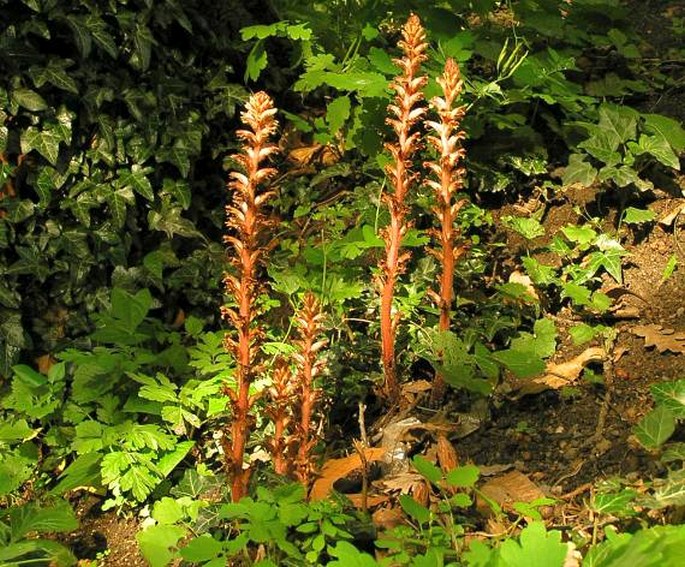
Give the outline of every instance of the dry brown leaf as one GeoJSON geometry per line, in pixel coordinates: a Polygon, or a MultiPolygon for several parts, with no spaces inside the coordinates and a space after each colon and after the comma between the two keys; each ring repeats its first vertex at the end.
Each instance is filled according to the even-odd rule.
{"type": "MultiPolygon", "coordinates": [[[[380,505],[390,501],[390,497],[383,495],[374,494],[372,495],[367,495],[366,504],[367,508],[373,508],[380,505]]],[[[345,497],[351,502],[354,507],[359,508],[363,508],[363,498],[362,494],[345,494],[345,497]]]]}
{"type": "Polygon", "coordinates": [[[531,379],[520,381],[518,391],[519,395],[532,394],[541,392],[550,389],[559,389],[569,385],[578,379],[584,368],[590,362],[603,360],[605,356],[605,350],[599,347],[592,347],[587,349],[582,353],[569,361],[557,364],[553,363],[548,363],[544,375],[531,379]]]}
{"type": "Polygon", "coordinates": [[[385,489],[391,491],[398,491],[403,494],[409,494],[414,488],[417,485],[424,482],[424,477],[418,473],[409,471],[396,474],[389,478],[383,479],[380,484],[385,489]]]}
{"type": "MultiPolygon", "coordinates": [[[[544,492],[524,474],[518,471],[513,471],[502,476],[494,478],[481,487],[481,491],[483,495],[497,503],[505,510],[510,510],[515,503],[520,502],[531,502],[535,500],[546,496],[544,492]]],[[[478,508],[489,514],[489,507],[483,502],[478,502],[478,508]]]]}
{"type": "MultiPolygon", "coordinates": [[[[333,485],[340,479],[345,477],[355,470],[362,467],[362,462],[359,454],[355,453],[347,457],[337,459],[333,459],[326,461],[321,470],[317,479],[314,483],[311,490],[310,495],[311,500],[321,500],[327,497],[333,490],[333,485]]],[[[382,460],[386,453],[386,449],[382,448],[366,448],[364,452],[367,462],[372,462],[382,460]]]]}
{"type": "Polygon", "coordinates": [[[437,440],[437,455],[440,467],[445,474],[459,466],[459,460],[458,455],[451,442],[443,434],[439,434],[437,440]]]}
{"type": "Polygon", "coordinates": [[[35,361],[38,371],[42,374],[47,375],[52,367],[58,361],[49,354],[45,354],[36,358],[35,361]]]}
{"type": "Polygon", "coordinates": [[[661,325],[655,324],[636,326],[631,329],[631,332],[636,335],[645,339],[645,347],[656,347],[659,353],[663,353],[667,351],[678,354],[685,354],[685,332],[676,332],[672,329],[665,328],[661,325]]]}
{"type": "Polygon", "coordinates": [[[416,381],[408,382],[402,385],[402,390],[401,388],[403,394],[408,393],[413,394],[417,394],[425,392],[431,389],[432,387],[431,383],[426,380],[418,380],[416,381]]]}
{"type": "Polygon", "coordinates": [[[685,211],[685,203],[680,203],[673,209],[669,211],[660,218],[658,222],[664,226],[669,227],[673,225],[675,220],[681,212],[685,211]]]}
{"type": "Polygon", "coordinates": [[[372,521],[375,526],[383,531],[387,531],[405,523],[406,517],[401,508],[397,507],[398,508],[382,508],[375,511],[372,515],[372,521]]]}

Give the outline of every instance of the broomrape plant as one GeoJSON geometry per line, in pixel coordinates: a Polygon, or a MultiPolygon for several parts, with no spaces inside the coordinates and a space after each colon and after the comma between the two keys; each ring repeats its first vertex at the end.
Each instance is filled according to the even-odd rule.
{"type": "Polygon", "coordinates": [[[390,211],[390,224],[381,231],[385,246],[386,255],[380,266],[378,281],[381,292],[380,318],[382,357],[385,394],[392,400],[398,399],[399,391],[395,355],[395,339],[400,313],[392,310],[395,284],[404,271],[411,254],[401,251],[401,241],[411,224],[406,220],[408,208],[405,200],[418,175],[411,171],[411,159],[419,146],[420,133],[412,129],[427,110],[418,104],[424,99],[422,91],[428,80],[425,75],[418,75],[421,63],[428,59],[425,53],[428,45],[425,39],[425,32],[418,17],[412,13],[402,30],[402,39],[398,44],[405,56],[393,61],[403,72],[392,82],[391,87],[395,92],[394,101],[387,107],[391,115],[386,121],[393,129],[398,140],[385,145],[392,155],[392,161],[385,169],[393,192],[383,194],[383,199],[390,211]]]}
{"type": "Polygon", "coordinates": [[[250,411],[257,397],[250,394],[250,386],[264,366],[258,361],[259,345],[263,338],[263,332],[256,323],[256,300],[261,287],[257,275],[265,247],[265,233],[270,223],[264,212],[264,204],[274,195],[272,191],[259,191],[260,187],[276,174],[276,169],[264,166],[263,162],[278,150],[276,145],[269,142],[269,138],[276,132],[278,125],[274,117],[276,110],[270,97],[265,92],[258,92],[251,96],[240,118],[247,128],[235,133],[243,142],[243,149],[234,158],[243,171],[231,171],[229,186],[233,191],[233,202],[226,207],[226,227],[232,232],[224,237],[235,253],[230,262],[237,274],[227,274],[224,278],[225,287],[237,304],[236,308],[222,307],[222,316],[232,322],[237,334],[235,339],[227,334],[224,341],[225,347],[234,357],[236,363],[235,378],[235,389],[225,386],[222,392],[228,397],[233,416],[230,428],[223,440],[226,467],[232,480],[232,499],[237,502],[247,494],[250,468],[244,466],[244,453],[250,432],[252,419],[250,411]]]}
{"type": "MultiPolygon", "coordinates": [[[[439,152],[438,160],[425,162],[424,166],[434,175],[435,179],[428,179],[425,183],[435,191],[437,203],[433,211],[440,223],[440,229],[432,229],[432,236],[440,243],[440,249],[429,248],[428,252],[435,256],[442,268],[439,292],[428,291],[440,310],[439,331],[448,331],[450,327],[451,309],[454,296],[454,271],[455,263],[466,250],[464,246],[457,244],[458,231],[455,227],[455,221],[459,211],[466,203],[465,199],[454,201],[454,195],[463,188],[464,168],[459,165],[466,152],[460,144],[466,134],[458,128],[465,114],[465,106],[454,107],[454,103],[460,96],[463,86],[458,65],[451,57],[446,62],[443,74],[436,80],[443,90],[443,97],[433,97],[429,104],[432,109],[438,113],[439,121],[428,120],[424,123],[436,135],[427,135],[427,142],[439,152]]],[[[432,392],[432,401],[437,402],[444,396],[445,382],[442,373],[436,371],[432,392]]]]}

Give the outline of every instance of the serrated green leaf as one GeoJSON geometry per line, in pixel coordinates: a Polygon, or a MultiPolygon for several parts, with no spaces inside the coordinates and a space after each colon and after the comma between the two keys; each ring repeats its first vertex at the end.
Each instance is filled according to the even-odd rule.
{"type": "Polygon", "coordinates": [[[500,556],[502,563],[508,567],[562,567],[568,551],[567,545],[561,541],[561,532],[557,531],[547,532],[542,522],[532,522],[521,532],[518,543],[512,539],[505,540],[500,548],[500,556]]]}
{"type": "Polygon", "coordinates": [[[185,441],[177,444],[174,450],[164,455],[155,465],[163,477],[167,477],[186,456],[195,445],[194,441],[185,441]]]}
{"type": "Polygon", "coordinates": [[[659,405],[648,413],[638,424],[633,430],[637,438],[644,447],[648,449],[658,449],[663,443],[669,439],[674,432],[676,423],[675,418],[671,410],[663,405],[659,405]]]}
{"type": "Polygon", "coordinates": [[[442,479],[443,475],[441,469],[421,455],[417,455],[412,460],[412,464],[420,474],[430,482],[437,485],[442,479]]]}
{"type": "Polygon", "coordinates": [[[149,563],[150,567],[166,567],[174,559],[178,557],[178,553],[175,549],[179,542],[186,534],[186,529],[179,526],[164,525],[151,526],[140,532],[136,536],[141,552],[149,563]]]}
{"type": "Polygon", "coordinates": [[[245,82],[252,81],[256,81],[268,64],[268,56],[266,52],[264,40],[258,40],[252,48],[246,60],[246,68],[244,76],[245,82]]]}
{"type": "Polygon", "coordinates": [[[64,501],[59,501],[48,507],[41,507],[32,503],[9,510],[9,514],[12,536],[15,540],[19,540],[32,532],[69,532],[75,530],[78,526],[78,522],[70,505],[64,501]]]}
{"type": "Polygon", "coordinates": [[[333,134],[339,131],[348,119],[350,115],[351,103],[350,98],[346,96],[339,96],[328,104],[326,115],[326,120],[329,126],[330,133],[333,134]]]}
{"type": "Polygon", "coordinates": [[[424,524],[429,522],[431,517],[431,513],[429,509],[420,504],[410,496],[405,494],[399,496],[400,504],[405,513],[411,518],[420,524],[424,524]]]}
{"type": "MultiPolygon", "coordinates": [[[[215,539],[210,534],[204,534],[192,540],[184,547],[180,550],[180,554],[186,561],[205,562],[220,557],[223,551],[223,544],[215,539]]],[[[226,558],[221,561],[225,562],[226,558]]]]}
{"type": "Polygon", "coordinates": [[[634,207],[629,207],[625,209],[622,222],[629,224],[641,224],[651,222],[655,220],[656,216],[654,211],[642,209],[638,209],[634,207]]]}
{"type": "Polygon", "coordinates": [[[480,469],[475,465],[465,465],[453,469],[447,473],[446,478],[447,484],[452,487],[459,488],[470,488],[474,487],[480,475],[480,469]]]}

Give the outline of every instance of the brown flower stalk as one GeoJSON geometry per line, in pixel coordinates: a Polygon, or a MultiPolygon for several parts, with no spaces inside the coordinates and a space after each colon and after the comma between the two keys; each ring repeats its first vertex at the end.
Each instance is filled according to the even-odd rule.
{"type": "Polygon", "coordinates": [[[233,324],[237,335],[236,339],[226,334],[224,342],[225,348],[234,356],[236,364],[235,377],[236,383],[235,390],[225,383],[223,393],[228,396],[232,414],[232,421],[224,436],[224,450],[226,467],[231,479],[233,501],[238,502],[247,492],[250,470],[244,463],[244,454],[252,423],[250,410],[256,398],[249,393],[251,384],[260,367],[257,361],[262,332],[255,323],[256,308],[255,304],[260,288],[257,275],[265,245],[265,230],[271,224],[263,212],[265,202],[274,194],[270,191],[259,191],[260,187],[277,173],[274,168],[264,166],[263,162],[278,150],[276,145],[268,142],[279,126],[274,117],[276,110],[270,97],[265,92],[257,92],[251,96],[240,119],[246,127],[235,134],[243,141],[242,151],[233,157],[242,171],[231,171],[228,187],[233,191],[232,203],[226,207],[226,226],[231,232],[223,238],[233,249],[230,262],[236,273],[224,276],[224,284],[227,291],[235,300],[236,308],[222,308],[222,316],[233,324]]]}
{"type": "Polygon", "coordinates": [[[277,474],[283,476],[288,476],[293,472],[292,448],[295,440],[290,433],[292,421],[292,408],[295,397],[295,391],[293,375],[285,359],[277,358],[272,378],[272,384],[268,391],[271,403],[265,407],[265,412],[271,419],[274,424],[274,434],[272,439],[267,443],[273,462],[274,469],[277,474]]]}
{"type": "Polygon", "coordinates": [[[399,276],[404,272],[410,253],[401,252],[401,241],[410,226],[406,219],[408,208],[405,202],[408,192],[418,175],[411,172],[411,159],[417,148],[420,134],[411,130],[425,112],[425,108],[417,105],[423,100],[422,90],[428,79],[424,76],[417,76],[421,63],[427,59],[425,52],[428,45],[425,40],[425,32],[418,17],[412,13],[402,30],[402,39],[398,44],[405,56],[393,61],[403,72],[392,82],[391,87],[395,92],[394,100],[388,107],[391,116],[385,120],[394,130],[397,140],[386,145],[394,160],[385,168],[393,191],[382,195],[390,213],[390,224],[382,230],[381,235],[385,241],[386,258],[380,263],[379,284],[381,291],[380,322],[381,330],[382,361],[384,373],[384,387],[386,395],[392,400],[397,399],[399,392],[395,361],[395,335],[400,313],[393,315],[392,308],[395,285],[399,276]]]}
{"type": "Polygon", "coordinates": [[[298,351],[294,356],[297,366],[296,375],[297,393],[295,397],[299,404],[298,421],[295,433],[297,450],[295,461],[295,474],[299,481],[307,488],[314,468],[311,453],[317,441],[317,436],[313,430],[313,420],[314,410],[321,395],[321,390],[317,388],[315,382],[324,369],[325,363],[320,355],[320,351],[327,343],[326,339],[322,338],[324,315],[321,310],[321,305],[313,294],[309,293],[304,295],[302,307],[294,319],[299,331],[299,338],[295,341],[298,351]]]}
{"type": "MultiPolygon", "coordinates": [[[[460,164],[464,157],[465,151],[460,143],[466,135],[459,127],[465,113],[465,106],[455,107],[455,102],[460,96],[463,85],[458,64],[451,58],[446,61],[442,76],[436,80],[442,88],[443,96],[431,98],[429,105],[438,115],[437,121],[427,120],[424,124],[435,134],[427,136],[428,143],[439,153],[438,159],[424,164],[436,178],[425,181],[435,191],[437,203],[433,210],[440,223],[440,229],[431,231],[433,236],[439,243],[440,249],[428,249],[442,267],[439,294],[432,290],[429,292],[440,310],[439,327],[441,331],[449,331],[451,318],[451,308],[454,297],[453,283],[455,263],[465,250],[464,246],[457,244],[458,230],[455,226],[457,214],[466,201],[464,199],[454,200],[455,194],[463,188],[464,169],[460,164]]],[[[434,379],[431,400],[437,403],[444,395],[445,383],[442,375],[438,372],[434,379]]]]}

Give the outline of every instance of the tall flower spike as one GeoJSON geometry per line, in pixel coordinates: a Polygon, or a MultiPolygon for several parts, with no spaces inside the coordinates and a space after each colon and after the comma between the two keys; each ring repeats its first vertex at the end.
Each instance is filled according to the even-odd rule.
{"type": "Polygon", "coordinates": [[[313,417],[316,405],[321,395],[321,390],[317,388],[315,382],[322,372],[325,365],[319,351],[325,346],[327,341],[321,337],[323,330],[324,316],[319,302],[313,294],[308,293],[304,296],[302,306],[294,319],[298,329],[299,338],[295,341],[298,351],[294,356],[297,367],[296,373],[297,393],[296,398],[299,403],[298,422],[295,434],[298,450],[295,462],[295,473],[299,481],[307,488],[314,468],[311,453],[318,439],[314,431],[313,417]]]}
{"type": "Polygon", "coordinates": [[[276,174],[276,170],[262,164],[279,149],[269,140],[279,127],[274,117],[277,112],[270,97],[265,92],[257,92],[250,97],[240,118],[246,128],[235,133],[242,142],[242,149],[234,158],[241,171],[231,171],[228,186],[233,192],[232,201],[226,208],[226,226],[229,232],[223,239],[233,250],[230,260],[234,273],[224,276],[226,291],[235,301],[235,308],[222,307],[222,316],[234,326],[236,338],[226,334],[224,346],[234,357],[236,365],[235,376],[235,389],[224,383],[223,392],[228,397],[233,421],[225,428],[223,445],[226,469],[231,479],[232,499],[237,503],[247,492],[250,470],[244,463],[244,455],[253,419],[250,413],[254,400],[250,395],[250,386],[260,367],[257,359],[262,333],[255,320],[255,302],[260,290],[257,274],[266,245],[266,228],[271,224],[264,213],[265,202],[274,194],[269,191],[260,191],[260,187],[276,174]]]}
{"type": "Polygon", "coordinates": [[[403,57],[393,60],[402,72],[390,85],[395,92],[393,102],[387,107],[391,116],[386,121],[394,130],[396,141],[386,144],[393,160],[385,169],[392,191],[382,196],[390,211],[390,224],[380,232],[385,242],[385,259],[381,262],[378,283],[381,294],[380,317],[382,360],[385,394],[391,401],[396,400],[399,394],[395,355],[395,338],[399,315],[392,312],[395,284],[404,270],[410,254],[401,251],[401,240],[408,230],[406,197],[416,178],[416,174],[411,172],[411,160],[417,148],[420,134],[412,129],[425,113],[425,107],[418,105],[423,99],[422,90],[427,81],[427,77],[418,75],[421,63],[427,59],[425,52],[428,45],[425,39],[425,32],[418,17],[412,13],[402,30],[402,39],[398,44],[403,52],[403,57]]]}
{"type": "Polygon", "coordinates": [[[295,398],[295,382],[292,372],[284,358],[278,358],[273,373],[271,386],[268,393],[271,403],[266,406],[265,411],[274,424],[274,434],[268,445],[272,458],[275,472],[281,476],[289,476],[292,472],[293,466],[292,451],[296,440],[290,432],[292,421],[292,409],[295,398]]]}
{"type": "MultiPolygon", "coordinates": [[[[437,113],[438,121],[427,120],[425,124],[434,134],[427,137],[428,142],[437,152],[439,156],[436,161],[429,161],[424,164],[435,177],[425,182],[435,191],[437,205],[432,209],[440,222],[440,230],[432,230],[432,235],[439,244],[439,249],[428,249],[430,253],[436,257],[442,269],[439,292],[429,292],[440,310],[439,328],[442,332],[450,329],[451,309],[454,296],[454,269],[456,261],[465,252],[465,247],[457,244],[458,231],[455,227],[455,221],[459,211],[466,201],[462,199],[454,201],[455,194],[463,188],[463,179],[465,171],[461,165],[465,152],[460,143],[466,135],[459,128],[465,113],[465,106],[454,107],[455,102],[460,96],[463,86],[458,65],[451,57],[446,62],[442,76],[437,79],[443,93],[443,97],[435,97],[429,102],[431,109],[437,113]]],[[[438,372],[434,379],[431,397],[434,404],[443,398],[445,386],[444,377],[438,372]]]]}

